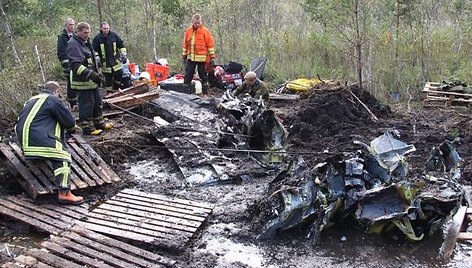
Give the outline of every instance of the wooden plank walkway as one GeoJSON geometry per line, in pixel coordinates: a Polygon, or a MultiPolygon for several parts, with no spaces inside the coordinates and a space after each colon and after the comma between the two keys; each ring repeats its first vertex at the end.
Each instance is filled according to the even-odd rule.
{"type": "Polygon", "coordinates": [[[146,193],[129,189],[125,189],[120,192],[109,200],[100,205],[88,214],[86,220],[77,224],[83,227],[104,234],[173,249],[181,250],[199,229],[212,211],[215,205],[181,199],[167,197],[159,195],[146,193]]]}
{"type": "MultiPolygon", "coordinates": [[[[118,176],[80,135],[74,135],[66,141],[66,146],[68,151],[72,156],[71,171],[71,190],[80,189],[121,181],[118,176]]],[[[7,160],[6,162],[10,167],[10,171],[15,174],[18,181],[28,194],[35,198],[39,195],[52,194],[55,190],[53,172],[51,166],[44,161],[34,161],[26,160],[18,143],[11,142],[7,144],[0,143],[0,151],[7,160]]]]}
{"type": "Polygon", "coordinates": [[[70,268],[89,267],[106,268],[111,267],[118,268],[167,267],[173,267],[176,262],[170,259],[103,235],[76,226],[58,236],[54,236],[41,244],[41,249],[30,249],[24,254],[18,257],[12,262],[5,264],[1,267],[54,267],[61,268],[66,267],[70,268]]]}
{"type": "Polygon", "coordinates": [[[54,204],[37,204],[32,200],[26,197],[20,196],[12,196],[0,199],[0,214],[2,214],[35,227],[40,230],[57,235],[62,232],[71,228],[74,223],[85,218],[88,211],[88,205],[84,204],[77,206],[61,206],[54,204]]]}
{"type": "Polygon", "coordinates": [[[423,104],[425,106],[442,106],[449,107],[447,106],[460,107],[472,107],[472,94],[461,93],[455,92],[442,91],[438,88],[442,85],[439,83],[427,82],[424,87],[422,92],[426,95],[423,104]]]}

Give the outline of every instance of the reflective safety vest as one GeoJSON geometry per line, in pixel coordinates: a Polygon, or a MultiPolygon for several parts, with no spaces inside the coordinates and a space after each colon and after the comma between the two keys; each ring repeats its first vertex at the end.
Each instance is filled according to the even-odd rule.
{"type": "Polygon", "coordinates": [[[110,31],[108,35],[106,36],[101,32],[94,37],[92,44],[95,54],[99,56],[101,60],[102,64],[102,73],[110,73],[118,71],[122,69],[121,56],[120,52],[123,53],[127,53],[126,48],[122,39],[114,32],[110,31]]]}
{"type": "Polygon", "coordinates": [[[89,41],[85,41],[76,35],[74,35],[70,40],[67,47],[67,54],[69,59],[71,71],[70,74],[71,84],[71,88],[75,90],[91,90],[95,89],[99,86],[90,79],[91,72],[97,72],[95,60],[93,50],[91,45],[89,41]]]}
{"type": "Polygon", "coordinates": [[[20,113],[15,129],[17,137],[22,147],[25,157],[29,159],[42,158],[52,159],[66,161],[71,161],[71,156],[64,148],[64,129],[71,129],[75,127],[75,120],[72,114],[58,97],[47,93],[42,93],[33,97],[26,102],[23,109],[20,113]]]}
{"type": "Polygon", "coordinates": [[[200,26],[195,31],[191,25],[185,32],[184,36],[182,57],[185,59],[188,59],[195,62],[205,62],[208,55],[211,59],[215,58],[214,41],[213,37],[210,32],[206,27],[200,26]]]}

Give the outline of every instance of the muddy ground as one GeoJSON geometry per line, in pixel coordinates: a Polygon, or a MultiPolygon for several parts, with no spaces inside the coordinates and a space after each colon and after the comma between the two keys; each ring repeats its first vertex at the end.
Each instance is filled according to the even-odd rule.
{"type": "MultiPolygon", "coordinates": [[[[278,172],[269,172],[267,176],[260,177],[237,184],[226,184],[196,187],[187,186],[169,152],[162,148],[152,135],[154,127],[149,121],[128,115],[122,115],[111,118],[117,128],[99,137],[85,137],[105,160],[125,180],[124,184],[103,187],[82,192],[90,203],[105,199],[126,186],[147,192],[163,194],[213,203],[217,206],[203,229],[184,252],[173,252],[161,249],[149,249],[177,260],[179,267],[397,267],[470,267],[470,245],[461,244],[450,262],[440,262],[436,258],[441,242],[440,234],[417,243],[365,234],[348,224],[340,224],[323,232],[318,246],[312,247],[303,236],[303,232],[286,233],[274,240],[257,241],[249,225],[251,217],[246,210],[265,192],[268,183],[278,172]]],[[[378,117],[376,121],[349,91],[326,91],[310,94],[297,101],[273,102],[273,108],[289,132],[290,151],[305,152],[303,158],[313,164],[323,161],[327,155],[306,152],[349,152],[358,148],[351,142],[358,140],[367,143],[392,127],[400,131],[402,141],[415,145],[417,151],[409,155],[410,175],[419,176],[431,149],[446,139],[456,139],[455,143],[464,163],[463,184],[470,185],[472,181],[472,113],[469,109],[433,108],[423,108],[420,102],[412,102],[408,105],[400,104],[385,105],[363,90],[352,87],[351,91],[378,117]]],[[[0,218],[0,263],[10,258],[2,245],[8,245],[12,254],[19,254],[25,249],[35,245],[48,236],[5,218],[0,218]]],[[[0,195],[18,194],[23,191],[1,163],[0,168],[0,195]]],[[[149,105],[142,107],[134,112],[149,118],[158,115],[156,109],[149,105]]],[[[12,122],[0,122],[3,136],[11,135],[12,122]]],[[[280,169],[292,158],[297,155],[290,155],[280,169]]]]}

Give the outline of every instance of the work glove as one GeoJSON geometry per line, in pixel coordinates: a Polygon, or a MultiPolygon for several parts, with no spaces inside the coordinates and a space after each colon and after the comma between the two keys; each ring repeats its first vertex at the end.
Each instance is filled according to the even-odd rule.
{"type": "Polygon", "coordinates": [[[71,134],[75,134],[77,132],[81,132],[82,130],[79,126],[75,125],[71,128],[67,129],[67,133],[71,134]]]}
{"type": "Polygon", "coordinates": [[[96,58],[95,59],[97,66],[101,67],[102,65],[100,57],[98,55],[94,57],[96,58]]]}
{"type": "Polygon", "coordinates": [[[69,62],[65,62],[61,64],[62,67],[65,74],[69,74],[70,70],[70,66],[69,62]]]}
{"type": "Polygon", "coordinates": [[[103,76],[96,72],[92,71],[91,76],[90,74],[90,79],[97,84],[100,85],[105,82],[105,78],[103,76]]]}

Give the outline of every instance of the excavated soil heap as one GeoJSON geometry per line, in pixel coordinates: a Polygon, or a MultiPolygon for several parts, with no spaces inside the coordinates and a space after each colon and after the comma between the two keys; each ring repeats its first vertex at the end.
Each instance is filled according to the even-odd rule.
{"type": "Polygon", "coordinates": [[[338,85],[322,84],[315,88],[300,101],[300,106],[297,112],[286,118],[285,124],[288,128],[291,142],[295,147],[312,147],[323,139],[344,136],[348,138],[350,133],[357,132],[352,130],[358,130],[366,128],[376,128],[378,123],[391,116],[392,114],[391,108],[383,104],[368,92],[360,88],[356,85],[348,87],[343,87],[338,85]],[[378,121],[374,120],[372,116],[362,103],[380,120],[378,121]]]}

